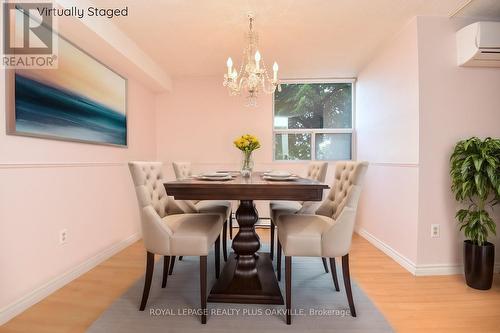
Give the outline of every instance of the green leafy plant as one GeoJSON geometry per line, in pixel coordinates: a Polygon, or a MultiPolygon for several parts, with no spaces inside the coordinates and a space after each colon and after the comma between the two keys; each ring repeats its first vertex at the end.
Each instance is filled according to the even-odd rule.
{"type": "Polygon", "coordinates": [[[456,200],[464,204],[468,203],[468,208],[459,210],[456,215],[458,221],[460,226],[460,230],[464,231],[465,236],[475,244],[482,245],[486,242],[490,232],[495,235],[496,233],[496,225],[487,210],[500,202],[500,139],[487,138],[483,140],[476,137],[471,138],[458,142],[450,158],[451,166],[450,174],[452,183],[451,189],[455,195],[456,200]]]}

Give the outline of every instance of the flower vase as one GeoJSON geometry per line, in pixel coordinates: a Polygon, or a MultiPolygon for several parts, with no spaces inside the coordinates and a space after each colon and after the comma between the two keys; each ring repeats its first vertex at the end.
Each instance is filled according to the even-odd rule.
{"type": "Polygon", "coordinates": [[[241,171],[241,175],[244,177],[250,177],[253,169],[254,163],[252,156],[252,152],[246,152],[244,151],[242,155],[241,171]]]}

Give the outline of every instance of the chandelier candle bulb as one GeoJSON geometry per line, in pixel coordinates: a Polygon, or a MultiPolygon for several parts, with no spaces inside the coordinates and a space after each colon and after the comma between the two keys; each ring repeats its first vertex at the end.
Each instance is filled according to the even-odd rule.
{"type": "Polygon", "coordinates": [[[277,81],[278,66],[277,62],[274,62],[273,67],[273,80],[276,81],[277,81]]]}
{"type": "Polygon", "coordinates": [[[261,59],[261,55],[259,51],[256,51],[255,56],[256,70],[259,70],[260,63],[259,65],[261,59]]]}
{"type": "Polygon", "coordinates": [[[229,57],[226,64],[227,64],[228,71],[228,75],[231,76],[233,63],[231,57],[229,57]]]}

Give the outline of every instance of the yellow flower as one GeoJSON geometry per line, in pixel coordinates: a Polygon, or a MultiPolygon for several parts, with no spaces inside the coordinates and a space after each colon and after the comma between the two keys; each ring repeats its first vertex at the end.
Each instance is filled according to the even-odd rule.
{"type": "Polygon", "coordinates": [[[236,138],[233,142],[234,145],[239,149],[246,152],[252,152],[252,151],[261,147],[259,140],[254,136],[250,134],[245,134],[240,137],[236,138]]]}

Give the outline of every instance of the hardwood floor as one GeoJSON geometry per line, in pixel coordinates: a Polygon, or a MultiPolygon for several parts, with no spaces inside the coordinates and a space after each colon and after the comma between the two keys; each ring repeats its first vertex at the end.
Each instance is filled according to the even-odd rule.
{"type": "Polygon", "coordinates": [[[500,332],[500,274],[495,274],[493,288],[488,291],[481,291],[472,289],[466,286],[463,276],[459,275],[416,277],[411,274],[360,236],[355,235],[352,249],[350,255],[351,275],[359,285],[383,313],[396,331],[401,332],[500,332]]]}
{"type": "MultiPolygon", "coordinates": [[[[493,288],[488,291],[479,291],[468,288],[465,284],[462,276],[414,277],[392,260],[361,237],[355,235],[350,256],[351,275],[387,318],[397,332],[500,332],[500,275],[496,274],[493,288]]],[[[0,327],[0,332],[82,332],[119,296],[144,274],[145,260],[145,252],[141,240],[111,258],[56,292],[7,323],[0,327]]],[[[257,229],[262,241],[269,241],[269,233],[268,229],[257,229]]]]}

